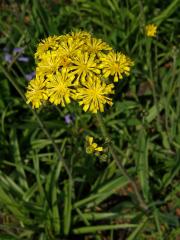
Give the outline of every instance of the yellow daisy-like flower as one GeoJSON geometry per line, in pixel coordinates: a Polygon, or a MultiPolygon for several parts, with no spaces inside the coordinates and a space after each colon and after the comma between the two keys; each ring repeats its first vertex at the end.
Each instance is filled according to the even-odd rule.
{"type": "Polygon", "coordinates": [[[49,50],[56,50],[58,47],[58,41],[59,37],[57,36],[49,36],[49,37],[45,39],[40,42],[37,48],[37,50],[35,54],[35,58],[37,59],[41,58],[41,56],[49,50]]]}
{"type": "Polygon", "coordinates": [[[122,79],[124,74],[128,76],[130,72],[131,66],[134,64],[132,60],[125,55],[121,53],[109,52],[107,55],[103,54],[100,58],[101,63],[98,67],[102,69],[103,75],[106,79],[107,78],[111,75],[112,76],[114,76],[114,82],[118,82],[118,79],[122,79]]]}
{"type": "Polygon", "coordinates": [[[97,143],[93,142],[93,137],[87,136],[86,137],[86,153],[91,154],[95,152],[102,152],[103,151],[103,147],[99,147],[97,143]]]}
{"type": "Polygon", "coordinates": [[[74,91],[72,82],[74,78],[74,76],[69,76],[68,71],[65,69],[64,69],[60,72],[55,73],[57,74],[48,75],[47,81],[48,81],[46,85],[49,99],[50,102],[55,104],[56,105],[61,104],[64,108],[65,104],[69,104],[71,102],[71,98],[73,98],[75,93],[75,89],[74,91]]]}
{"type": "Polygon", "coordinates": [[[147,36],[150,37],[155,37],[157,32],[157,26],[154,24],[149,24],[145,26],[145,31],[147,36]]]}
{"type": "Polygon", "coordinates": [[[79,31],[75,32],[71,32],[70,35],[74,40],[80,39],[84,41],[91,38],[91,34],[89,32],[83,31],[79,31]]]}
{"type": "Polygon", "coordinates": [[[84,53],[79,53],[79,55],[73,60],[72,61],[73,66],[72,66],[69,68],[70,70],[73,74],[77,74],[76,82],[79,82],[79,79],[83,84],[86,80],[87,75],[88,76],[92,76],[91,77],[95,74],[100,74],[100,69],[98,69],[98,66],[95,59],[95,54],[89,54],[86,52],[84,53]]]}
{"type": "Polygon", "coordinates": [[[46,99],[55,105],[59,104],[63,106],[71,102],[71,100],[77,101],[82,106],[84,111],[89,111],[96,114],[98,111],[103,112],[106,104],[113,105],[112,100],[109,94],[114,94],[114,84],[106,84],[113,79],[115,83],[120,79],[122,79],[124,75],[129,75],[133,62],[130,58],[123,54],[114,52],[108,44],[101,39],[97,39],[87,32],[83,31],[79,31],[77,32],[72,32],[68,34],[57,36],[51,36],[40,42],[37,48],[37,52],[35,53],[36,65],[36,71],[37,77],[29,83],[26,95],[27,99],[27,103],[31,103],[34,108],[40,107],[46,99]]]}
{"type": "Polygon", "coordinates": [[[66,40],[61,42],[58,49],[60,54],[62,55],[60,56],[66,56],[70,58],[74,57],[74,56],[78,54],[76,53],[80,51],[82,44],[83,46],[83,41],[80,39],[73,39],[73,37],[69,36],[66,40]]]}
{"type": "Polygon", "coordinates": [[[41,61],[39,62],[38,63],[37,68],[36,70],[39,75],[41,74],[43,75],[55,73],[59,69],[61,60],[61,56],[59,55],[57,51],[50,52],[50,51],[42,55],[41,61]]]}
{"type": "Polygon", "coordinates": [[[58,57],[59,65],[59,69],[64,68],[68,68],[71,64],[72,61],[71,58],[66,55],[61,55],[61,51],[60,50],[56,50],[58,51],[56,52],[58,57]]]}
{"type": "Polygon", "coordinates": [[[86,42],[86,48],[85,48],[89,53],[93,53],[97,54],[101,51],[109,51],[113,49],[108,45],[108,44],[104,42],[101,39],[91,38],[86,42]]]}
{"type": "Polygon", "coordinates": [[[48,99],[47,93],[46,91],[44,78],[40,77],[42,76],[37,76],[36,78],[30,81],[28,87],[27,86],[27,91],[25,95],[27,99],[27,104],[32,103],[32,107],[35,108],[39,108],[42,104],[44,101],[48,99]]]}
{"type": "Polygon", "coordinates": [[[79,102],[79,104],[84,106],[83,109],[85,112],[88,111],[95,113],[99,112],[97,111],[104,112],[104,106],[106,103],[112,106],[112,99],[106,96],[115,92],[113,91],[114,85],[112,84],[107,85],[106,83],[101,81],[97,76],[91,76],[93,77],[88,77],[86,84],[82,87],[80,87],[77,89],[76,98],[79,102]]]}

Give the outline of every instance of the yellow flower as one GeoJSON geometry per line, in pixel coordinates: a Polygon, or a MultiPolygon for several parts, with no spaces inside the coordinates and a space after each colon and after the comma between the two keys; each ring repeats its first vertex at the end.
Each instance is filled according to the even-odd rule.
{"type": "Polygon", "coordinates": [[[87,80],[86,84],[82,87],[77,88],[76,99],[80,101],[79,102],[80,105],[84,105],[83,109],[85,112],[88,111],[95,113],[97,113],[97,111],[103,112],[104,110],[104,106],[106,103],[112,106],[112,99],[106,96],[106,95],[115,93],[114,92],[112,89],[113,89],[114,85],[112,84],[107,85],[106,83],[101,81],[99,77],[94,76],[92,77],[88,77],[87,80]]]}
{"type": "Polygon", "coordinates": [[[42,55],[42,57],[40,61],[41,62],[38,62],[37,68],[36,70],[39,75],[43,74],[42,75],[44,76],[48,74],[56,73],[55,72],[59,70],[61,60],[61,56],[57,53],[57,51],[50,52],[50,51],[42,55]]]}
{"type": "Polygon", "coordinates": [[[58,49],[61,56],[68,56],[66,57],[71,58],[77,55],[77,52],[79,52],[81,48],[82,44],[83,46],[83,41],[80,39],[73,39],[73,37],[69,36],[70,37],[66,37],[66,39],[60,43],[59,47],[58,49]]]}
{"type": "Polygon", "coordinates": [[[57,56],[59,63],[59,69],[62,68],[68,68],[71,64],[72,61],[71,58],[66,55],[61,55],[61,51],[59,50],[57,50],[57,54],[58,58],[57,56]]]}
{"type": "Polygon", "coordinates": [[[114,85],[109,83],[112,79],[116,82],[125,75],[129,75],[132,64],[133,66],[133,61],[125,55],[121,53],[115,53],[109,45],[105,42],[103,40],[94,38],[90,33],[83,31],[79,31],[59,36],[50,36],[40,42],[35,53],[36,65],[36,71],[37,77],[29,83],[26,94],[27,100],[27,104],[31,102],[33,107],[38,108],[46,99],[55,105],[59,104],[63,106],[71,102],[71,100],[77,101],[82,106],[84,111],[89,111],[96,114],[98,111],[103,112],[106,104],[112,105],[112,98],[108,95],[114,93],[114,85]]]}
{"type": "Polygon", "coordinates": [[[87,75],[88,76],[92,76],[91,77],[95,74],[100,74],[100,69],[98,69],[98,66],[95,60],[95,54],[89,54],[86,52],[84,53],[79,53],[77,57],[73,60],[72,61],[73,66],[72,66],[69,68],[72,72],[73,74],[77,74],[77,77],[76,82],[79,82],[79,79],[83,84],[86,80],[87,75]]]}
{"type": "Polygon", "coordinates": [[[76,32],[72,32],[71,31],[70,36],[75,40],[79,39],[78,40],[80,39],[84,41],[85,41],[90,38],[91,38],[91,34],[89,32],[83,31],[78,31],[76,32]]]}
{"type": "Polygon", "coordinates": [[[86,45],[87,46],[86,49],[89,53],[93,53],[97,54],[101,51],[108,51],[113,49],[108,45],[108,44],[104,42],[101,39],[91,38],[87,40],[86,45]]]}
{"type": "Polygon", "coordinates": [[[103,147],[98,147],[97,143],[93,142],[93,137],[87,136],[86,137],[86,152],[89,154],[91,154],[95,152],[102,152],[103,151],[103,147]]]}
{"type": "Polygon", "coordinates": [[[122,79],[124,74],[128,76],[130,71],[131,66],[133,65],[133,61],[125,55],[121,53],[120,53],[111,52],[106,55],[104,54],[100,56],[101,63],[99,66],[102,70],[104,77],[107,78],[111,75],[112,76],[114,76],[114,82],[118,82],[118,79],[122,79]]]}
{"type": "Polygon", "coordinates": [[[73,87],[72,80],[73,82],[74,76],[69,76],[68,71],[65,69],[64,69],[60,72],[56,72],[56,74],[48,75],[47,81],[48,81],[46,85],[47,87],[47,91],[49,99],[50,102],[56,104],[54,105],[62,104],[60,105],[64,107],[66,103],[67,104],[71,102],[71,98],[73,98],[75,91],[72,87],[73,87]]]}
{"type": "Polygon", "coordinates": [[[38,45],[37,50],[35,54],[35,58],[38,58],[36,59],[43,57],[41,56],[49,50],[56,50],[58,47],[58,41],[59,37],[57,36],[49,36],[49,37],[41,41],[38,45]]]}
{"type": "Polygon", "coordinates": [[[147,36],[150,37],[155,37],[157,32],[157,26],[154,24],[149,24],[145,26],[145,31],[147,36]]]}
{"type": "Polygon", "coordinates": [[[27,86],[27,91],[25,95],[27,99],[27,104],[31,102],[33,108],[39,108],[42,104],[42,102],[48,99],[47,93],[45,87],[45,82],[43,77],[37,76],[36,78],[30,81],[28,87],[27,86]]]}

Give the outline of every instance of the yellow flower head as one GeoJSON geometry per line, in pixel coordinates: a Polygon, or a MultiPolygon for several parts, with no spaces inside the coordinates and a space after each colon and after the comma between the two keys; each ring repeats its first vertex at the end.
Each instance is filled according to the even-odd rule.
{"type": "Polygon", "coordinates": [[[95,152],[102,152],[103,151],[103,147],[99,147],[97,143],[93,142],[93,137],[87,136],[86,137],[86,153],[91,154],[95,152]]]}
{"type": "Polygon", "coordinates": [[[90,33],[83,31],[79,31],[59,36],[51,36],[40,42],[35,53],[36,65],[36,73],[38,77],[30,82],[28,86],[26,95],[27,99],[27,104],[31,102],[33,107],[38,108],[46,100],[56,105],[59,104],[64,107],[67,104],[73,100],[77,102],[82,106],[84,111],[89,111],[93,113],[102,112],[104,111],[105,104],[112,105],[112,100],[108,95],[114,93],[114,85],[105,83],[115,81],[116,82],[125,75],[129,75],[133,62],[132,60],[122,53],[115,53],[107,43],[100,39],[93,37],[90,33]]]}
{"type": "Polygon", "coordinates": [[[106,54],[101,55],[100,60],[101,60],[101,64],[99,66],[102,70],[104,77],[107,78],[111,75],[112,76],[114,76],[114,82],[118,82],[118,79],[122,79],[124,74],[128,76],[130,72],[131,66],[133,65],[133,61],[125,55],[121,53],[109,52],[106,56],[106,54]]]}
{"type": "Polygon", "coordinates": [[[49,99],[48,98],[45,87],[45,82],[43,77],[39,76],[36,77],[36,78],[30,81],[28,87],[27,86],[27,91],[25,95],[27,99],[27,103],[32,103],[32,107],[35,108],[39,108],[45,100],[49,99]]]}
{"type": "Polygon", "coordinates": [[[37,50],[35,54],[35,58],[37,59],[41,58],[41,56],[45,53],[50,50],[56,50],[58,47],[58,39],[60,39],[56,36],[50,36],[44,40],[41,41],[38,45],[37,50]]]}
{"type": "Polygon", "coordinates": [[[64,107],[66,103],[67,104],[71,102],[71,98],[73,98],[75,91],[73,88],[73,84],[72,83],[74,76],[69,76],[68,71],[65,69],[64,69],[60,72],[56,72],[56,74],[48,75],[46,87],[47,87],[47,92],[49,99],[50,102],[56,104],[54,105],[62,104],[60,105],[64,107]]]}
{"type": "Polygon", "coordinates": [[[60,66],[61,59],[61,55],[60,57],[58,53],[57,55],[57,51],[50,52],[50,51],[42,55],[41,61],[39,62],[38,63],[36,71],[39,75],[43,75],[44,76],[48,74],[51,74],[56,72],[60,66]]]}
{"type": "Polygon", "coordinates": [[[72,39],[74,38],[70,36],[68,37],[67,38],[67,39],[61,42],[58,49],[61,56],[62,55],[66,56],[70,58],[71,58],[75,56],[76,56],[80,49],[83,44],[83,41],[80,39],[72,39]]]}
{"type": "Polygon", "coordinates": [[[108,45],[108,44],[104,42],[100,39],[93,38],[89,38],[86,43],[86,48],[85,48],[89,53],[93,53],[97,54],[101,51],[109,51],[113,49],[108,45]]]}
{"type": "Polygon", "coordinates": [[[73,67],[72,65],[69,69],[73,72],[72,73],[77,75],[76,83],[77,82],[79,82],[79,79],[83,84],[86,80],[87,75],[88,76],[92,76],[91,77],[95,74],[100,74],[100,69],[98,69],[98,66],[95,59],[95,54],[89,54],[86,52],[84,53],[79,53],[75,59],[73,60],[72,61],[73,67]]]}
{"type": "Polygon", "coordinates": [[[93,113],[97,113],[97,111],[104,112],[104,106],[106,103],[110,105],[111,107],[112,103],[112,99],[106,96],[115,92],[113,91],[114,85],[112,84],[107,85],[106,83],[101,81],[99,77],[94,76],[92,77],[88,77],[87,80],[86,84],[82,87],[79,87],[77,90],[76,98],[79,102],[79,104],[84,106],[83,108],[84,112],[89,111],[93,113]]]}
{"type": "Polygon", "coordinates": [[[157,26],[153,24],[149,24],[145,26],[145,31],[147,36],[150,37],[155,37],[157,32],[157,26]]]}
{"type": "Polygon", "coordinates": [[[83,31],[78,31],[76,32],[72,32],[68,35],[70,36],[74,39],[72,40],[77,40],[82,39],[80,40],[86,41],[86,40],[91,38],[91,34],[89,32],[83,31]]]}

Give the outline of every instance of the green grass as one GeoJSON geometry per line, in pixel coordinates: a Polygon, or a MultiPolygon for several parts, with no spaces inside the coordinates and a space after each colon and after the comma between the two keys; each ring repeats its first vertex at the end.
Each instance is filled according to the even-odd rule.
{"type": "Polygon", "coordinates": [[[0,82],[1,91],[0,98],[0,114],[1,118],[0,139],[0,239],[36,239],[41,240],[52,239],[96,239],[149,240],[153,239],[168,240],[178,239],[180,233],[178,221],[180,205],[179,196],[180,192],[179,181],[180,159],[180,62],[178,45],[180,34],[178,30],[179,21],[178,0],[171,1],[99,0],[90,1],[84,0],[71,1],[27,0],[21,1],[2,2],[0,7],[3,11],[0,17],[0,41],[1,49],[8,46],[10,54],[15,47],[24,47],[26,56],[31,60],[27,63],[18,62],[17,55],[10,64],[4,61],[4,51],[1,51],[0,82]],[[131,75],[117,84],[117,91],[112,108],[108,109],[102,115],[108,138],[104,146],[107,150],[107,159],[99,158],[85,153],[85,138],[87,134],[95,137],[100,143],[104,143],[103,136],[103,128],[97,118],[91,114],[82,112],[76,104],[72,104],[67,108],[49,106],[35,111],[27,104],[24,95],[27,84],[24,76],[35,69],[34,56],[36,47],[40,40],[50,35],[67,33],[77,29],[83,29],[106,41],[116,49],[129,55],[135,62],[131,75]],[[156,38],[148,39],[144,34],[144,26],[148,23],[154,23],[158,25],[158,33],[156,38]],[[149,210],[142,210],[132,184],[134,184],[149,210]],[[66,125],[64,118],[66,114],[73,114],[75,119],[73,124],[66,125]],[[127,172],[129,179],[122,171],[122,167],[127,172]],[[108,149],[113,144],[113,150],[108,149]],[[120,161],[120,168],[116,166],[120,161]],[[113,152],[117,158],[113,158],[113,152]]]}

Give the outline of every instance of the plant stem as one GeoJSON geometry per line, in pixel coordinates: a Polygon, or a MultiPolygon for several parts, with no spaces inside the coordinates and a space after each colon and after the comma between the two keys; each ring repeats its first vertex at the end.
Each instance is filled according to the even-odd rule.
{"type": "MultiPolygon", "coordinates": [[[[141,194],[139,192],[136,184],[131,178],[128,174],[126,170],[123,166],[115,152],[113,144],[110,141],[108,144],[109,149],[114,160],[117,166],[124,177],[126,177],[131,184],[135,194],[138,202],[141,208],[146,211],[148,210],[148,207],[141,196],[141,194]]],[[[98,114],[97,112],[96,117],[99,124],[104,138],[106,139],[110,139],[110,138],[107,131],[102,118],[99,112],[98,114]]]]}
{"type": "Polygon", "coordinates": [[[155,84],[154,80],[152,64],[151,58],[152,44],[152,39],[149,39],[147,36],[146,43],[146,58],[147,64],[149,71],[149,79],[147,79],[151,87],[153,96],[154,104],[156,106],[157,114],[158,112],[157,116],[157,120],[156,123],[158,131],[161,132],[162,132],[162,128],[161,123],[160,114],[159,105],[157,97],[155,84]]]}
{"type": "Polygon", "coordinates": [[[47,137],[51,142],[58,156],[58,159],[63,162],[64,167],[68,175],[69,179],[72,183],[72,178],[70,170],[65,162],[65,161],[57,145],[54,140],[49,133],[47,129],[42,121],[39,117],[36,111],[34,110],[33,109],[33,114],[35,115],[38,122],[41,128],[47,137]]]}
{"type": "MultiPolygon", "coordinates": [[[[72,179],[71,172],[66,163],[57,145],[54,140],[49,133],[46,127],[43,122],[40,118],[36,111],[29,106],[31,105],[27,105],[35,116],[39,125],[43,131],[44,133],[51,142],[54,148],[54,149],[58,156],[58,159],[62,162],[67,173],[70,181],[72,181],[72,179]]],[[[2,67],[1,68],[1,69],[4,74],[10,82],[14,87],[19,94],[26,103],[26,99],[22,91],[16,82],[14,81],[12,76],[2,67]]]]}

